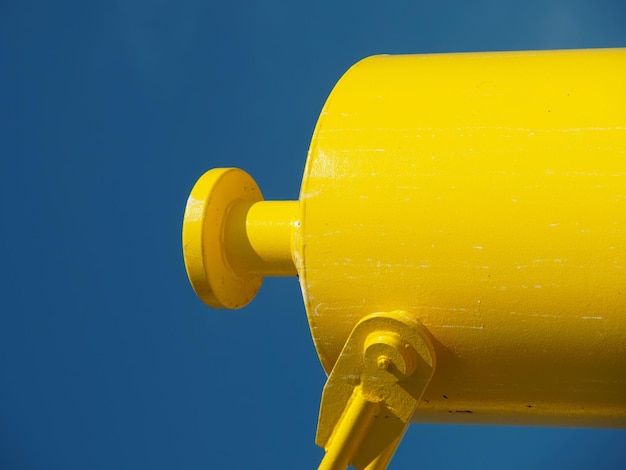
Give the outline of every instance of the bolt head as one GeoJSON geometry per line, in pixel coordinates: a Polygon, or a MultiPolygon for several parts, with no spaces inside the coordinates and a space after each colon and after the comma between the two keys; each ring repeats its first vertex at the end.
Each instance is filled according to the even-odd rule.
{"type": "Polygon", "coordinates": [[[377,365],[379,369],[387,370],[392,366],[392,362],[391,361],[387,356],[382,355],[378,357],[377,361],[377,365]]]}

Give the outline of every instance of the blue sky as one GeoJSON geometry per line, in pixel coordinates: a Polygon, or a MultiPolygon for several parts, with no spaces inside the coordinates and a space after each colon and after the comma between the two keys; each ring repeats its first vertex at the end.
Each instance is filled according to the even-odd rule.
{"type": "MultiPolygon", "coordinates": [[[[325,99],[340,75],[357,60],[376,53],[414,53],[626,46],[626,4],[617,0],[570,1],[386,2],[245,2],[177,1],[40,2],[8,0],[0,3],[0,156],[3,266],[0,323],[0,469],[97,469],[316,468],[323,451],[314,445],[319,399],[325,378],[312,343],[296,279],[267,279],[253,304],[240,311],[214,311],[201,304],[188,284],[182,260],[180,230],[186,198],[196,178],[211,167],[240,166],[252,174],[268,199],[297,199],[310,136],[325,99]]],[[[483,469],[626,468],[626,431],[412,425],[390,468],[479,468],[483,469]]]]}

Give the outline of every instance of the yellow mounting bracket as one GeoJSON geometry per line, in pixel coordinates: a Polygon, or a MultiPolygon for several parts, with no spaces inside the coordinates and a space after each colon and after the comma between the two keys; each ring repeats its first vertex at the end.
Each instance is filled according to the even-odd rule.
{"type": "Polygon", "coordinates": [[[349,464],[358,469],[374,470],[386,468],[434,372],[435,362],[434,350],[425,329],[404,310],[372,314],[364,318],[355,326],[326,382],[323,393],[316,439],[316,443],[325,449],[326,453],[318,470],[344,470],[349,464]]]}

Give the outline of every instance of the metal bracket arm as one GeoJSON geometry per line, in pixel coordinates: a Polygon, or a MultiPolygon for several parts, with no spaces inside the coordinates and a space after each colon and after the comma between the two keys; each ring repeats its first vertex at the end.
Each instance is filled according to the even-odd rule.
{"type": "Polygon", "coordinates": [[[386,468],[406,429],[418,403],[432,376],[435,365],[434,349],[426,331],[414,317],[403,311],[370,314],[356,325],[346,343],[324,387],[316,438],[316,443],[325,449],[326,453],[318,470],[344,470],[349,464],[358,470],[376,470],[386,468]]]}

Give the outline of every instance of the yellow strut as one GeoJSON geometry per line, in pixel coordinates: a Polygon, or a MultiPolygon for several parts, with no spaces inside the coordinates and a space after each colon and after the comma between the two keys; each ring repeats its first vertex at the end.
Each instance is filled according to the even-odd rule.
{"type": "Polygon", "coordinates": [[[323,391],[316,442],[327,451],[319,470],[344,470],[349,464],[359,470],[377,470],[385,468],[393,455],[435,370],[434,349],[426,331],[422,328],[414,317],[402,310],[369,315],[360,321],[355,327],[347,341],[338,360],[329,376],[323,391]]]}

